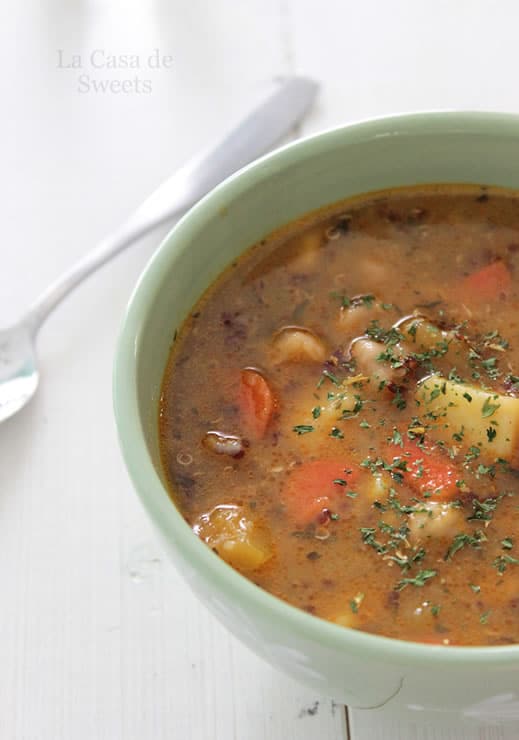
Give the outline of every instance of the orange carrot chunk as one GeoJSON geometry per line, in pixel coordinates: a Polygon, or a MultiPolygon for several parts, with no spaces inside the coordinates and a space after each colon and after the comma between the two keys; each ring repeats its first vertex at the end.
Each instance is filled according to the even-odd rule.
{"type": "Polygon", "coordinates": [[[460,288],[460,293],[462,300],[473,302],[488,302],[497,300],[502,295],[506,295],[510,290],[512,283],[512,277],[509,269],[503,261],[497,260],[466,277],[462,282],[460,288]]]}
{"type": "Polygon", "coordinates": [[[347,492],[357,479],[357,473],[343,461],[331,460],[316,460],[306,462],[292,470],[282,493],[282,500],[285,505],[287,514],[298,526],[305,526],[312,523],[319,523],[328,512],[334,513],[337,504],[345,499],[347,492]]]}
{"type": "Polygon", "coordinates": [[[460,494],[460,490],[456,483],[460,477],[456,469],[450,465],[441,453],[426,446],[418,447],[414,442],[404,442],[404,447],[399,449],[398,453],[394,455],[395,460],[400,459],[405,462],[405,470],[399,471],[403,473],[404,479],[412,488],[422,495],[426,494],[433,500],[446,502],[457,498],[460,494]]]}
{"type": "Polygon", "coordinates": [[[246,433],[254,439],[261,439],[265,435],[276,405],[275,397],[267,381],[259,371],[251,368],[246,368],[241,371],[239,391],[239,405],[242,425],[246,433]]]}

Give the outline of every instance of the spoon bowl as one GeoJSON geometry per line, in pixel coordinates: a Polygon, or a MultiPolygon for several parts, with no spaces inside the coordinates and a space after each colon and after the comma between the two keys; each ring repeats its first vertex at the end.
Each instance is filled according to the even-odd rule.
{"type": "Polygon", "coordinates": [[[0,423],[13,415],[25,405],[34,394],[38,386],[39,376],[36,364],[36,357],[32,333],[27,325],[23,322],[0,331],[0,423]]]}

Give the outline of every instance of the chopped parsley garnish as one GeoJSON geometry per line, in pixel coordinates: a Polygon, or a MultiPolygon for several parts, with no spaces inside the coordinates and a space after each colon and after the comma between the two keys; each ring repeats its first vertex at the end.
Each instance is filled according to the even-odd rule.
{"type": "Polygon", "coordinates": [[[503,575],[506,570],[508,565],[515,565],[519,564],[519,559],[516,558],[508,554],[499,555],[499,556],[495,558],[492,564],[498,570],[499,574],[503,575]]]}
{"type": "Polygon", "coordinates": [[[407,334],[415,339],[416,337],[417,330],[418,326],[418,323],[419,322],[415,321],[411,323],[411,324],[407,329],[407,334]]]}
{"type": "Polygon", "coordinates": [[[341,384],[340,383],[337,377],[332,373],[328,370],[326,370],[326,369],[322,371],[322,378],[326,378],[331,381],[334,385],[338,386],[341,384]]]}
{"type": "MultiPolygon", "coordinates": [[[[490,400],[491,397],[487,397],[484,402],[481,413],[483,418],[487,418],[493,415],[496,410],[500,408],[500,403],[492,403],[490,400]]],[[[494,400],[498,397],[497,395],[493,396],[494,400]]]]}
{"type": "Polygon", "coordinates": [[[357,416],[360,411],[362,410],[364,403],[361,397],[357,393],[354,396],[355,401],[354,405],[352,409],[344,409],[342,412],[341,419],[344,420],[357,416]]]}
{"type": "Polygon", "coordinates": [[[453,439],[458,442],[462,442],[463,441],[464,433],[464,427],[462,426],[459,432],[456,432],[452,434],[453,439]]]}
{"type": "Polygon", "coordinates": [[[512,549],[513,547],[513,541],[511,537],[507,537],[502,540],[501,541],[501,545],[503,549],[508,550],[512,549]]]}
{"type": "Polygon", "coordinates": [[[506,384],[512,387],[510,388],[516,392],[519,390],[519,376],[516,376],[512,374],[508,374],[505,378],[505,384],[506,384]]]}
{"type": "MultiPolygon", "coordinates": [[[[377,320],[372,320],[366,331],[366,335],[375,341],[385,344],[389,348],[394,346],[403,339],[403,335],[395,328],[393,327],[388,330],[384,329],[377,320]]],[[[390,359],[389,357],[384,359],[390,359]]]]}
{"type": "Polygon", "coordinates": [[[293,430],[296,434],[301,435],[309,433],[314,431],[314,427],[311,425],[307,425],[301,424],[303,425],[297,425],[293,427],[293,430]]]}
{"type": "Polygon", "coordinates": [[[314,419],[318,419],[321,414],[321,408],[318,406],[317,406],[312,409],[312,415],[314,419]]]}
{"type": "Polygon", "coordinates": [[[490,616],[491,612],[491,610],[487,610],[487,611],[481,614],[480,619],[480,623],[483,624],[487,624],[489,616],[490,616]]]}
{"type": "Polygon", "coordinates": [[[393,430],[393,434],[391,439],[390,440],[393,444],[398,446],[403,447],[403,441],[402,436],[399,430],[395,427],[393,430]]]}
{"type": "Polygon", "coordinates": [[[452,559],[456,552],[457,552],[466,546],[470,546],[476,549],[480,548],[482,542],[487,540],[486,536],[482,530],[476,530],[473,535],[465,533],[460,533],[455,536],[444,557],[445,561],[452,559]]]}
{"type": "Polygon", "coordinates": [[[487,522],[491,520],[494,512],[503,495],[503,493],[497,497],[489,497],[481,501],[475,498],[472,500],[473,512],[471,516],[467,517],[467,521],[483,521],[487,522]]]}
{"type": "Polygon", "coordinates": [[[467,463],[472,461],[479,457],[480,453],[480,451],[479,447],[475,446],[470,446],[466,455],[465,456],[465,462],[467,463]]]}
{"type": "Polygon", "coordinates": [[[410,357],[430,371],[434,370],[432,360],[435,358],[443,357],[448,351],[449,345],[448,341],[441,340],[435,343],[435,347],[429,349],[428,351],[419,353],[411,353],[410,357]]]}
{"type": "Polygon", "coordinates": [[[353,613],[358,613],[359,608],[364,598],[364,593],[360,592],[356,594],[356,595],[350,602],[350,607],[353,613]]]}
{"type": "Polygon", "coordinates": [[[392,404],[395,405],[398,410],[402,410],[407,407],[407,403],[404,397],[402,396],[401,389],[397,387],[395,395],[392,400],[392,404]]]}
{"type": "Polygon", "coordinates": [[[497,357],[491,357],[481,361],[482,366],[486,371],[488,376],[492,379],[497,379],[501,374],[497,367],[497,357]]]}
{"type": "Polygon", "coordinates": [[[432,401],[439,397],[441,393],[441,388],[438,386],[436,386],[430,393],[430,399],[428,400],[432,401]]]}
{"type": "Polygon", "coordinates": [[[497,434],[497,430],[493,427],[488,427],[486,430],[487,438],[489,442],[492,442],[495,438],[497,434]]]}
{"type": "Polygon", "coordinates": [[[395,590],[400,591],[407,587],[409,585],[420,587],[424,586],[429,580],[437,575],[437,570],[422,570],[417,573],[415,577],[409,577],[401,579],[395,586],[395,590]]]}
{"type": "Polygon", "coordinates": [[[456,368],[452,368],[449,373],[448,375],[448,379],[453,382],[462,384],[462,379],[457,373],[457,372],[456,368]]]}
{"type": "Polygon", "coordinates": [[[329,436],[333,438],[339,439],[343,439],[344,435],[342,431],[338,428],[334,426],[330,432],[329,436]]]}
{"type": "Polygon", "coordinates": [[[392,463],[388,463],[380,458],[373,460],[369,458],[366,458],[360,462],[360,466],[368,469],[376,478],[379,474],[380,469],[390,472],[393,479],[400,483],[403,481],[403,475],[401,471],[407,472],[407,465],[406,460],[397,457],[392,463]]]}
{"type": "Polygon", "coordinates": [[[363,543],[371,547],[381,554],[387,552],[387,548],[382,544],[378,542],[375,538],[376,532],[376,528],[372,527],[361,527],[360,530],[362,537],[363,543]]]}

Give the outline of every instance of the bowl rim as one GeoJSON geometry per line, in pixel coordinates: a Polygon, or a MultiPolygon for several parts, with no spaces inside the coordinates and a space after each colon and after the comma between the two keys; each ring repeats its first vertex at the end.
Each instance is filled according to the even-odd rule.
{"type": "Polygon", "coordinates": [[[359,140],[392,136],[444,134],[494,135],[519,139],[519,114],[481,111],[443,110],[373,117],[330,128],[290,143],[256,160],[226,179],[191,208],[166,235],[142,272],[127,305],[116,347],[113,374],[113,405],[120,448],[131,479],[145,509],[163,537],[174,541],[186,560],[232,602],[244,604],[266,619],[278,621],[288,631],[304,640],[350,655],[403,666],[423,666],[424,662],[453,669],[470,666],[501,667],[519,663],[519,645],[487,646],[454,646],[433,645],[386,637],[340,626],[305,612],[258,587],[219,558],[195,535],[171,500],[155,469],[148,452],[138,404],[137,375],[139,339],[146,317],[153,307],[152,297],[159,287],[164,268],[186,247],[204,222],[212,219],[240,194],[263,178],[308,156],[314,156],[347,138],[352,143],[359,140]]]}

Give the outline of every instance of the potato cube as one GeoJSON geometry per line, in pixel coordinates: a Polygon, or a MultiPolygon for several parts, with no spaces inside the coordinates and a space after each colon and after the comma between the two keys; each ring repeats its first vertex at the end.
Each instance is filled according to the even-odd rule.
{"type": "Polygon", "coordinates": [[[269,535],[265,528],[255,522],[244,512],[243,507],[232,505],[222,505],[214,508],[211,512],[203,514],[199,517],[193,528],[196,534],[210,547],[214,550],[228,563],[239,570],[248,571],[256,569],[273,556],[272,548],[269,535]]]}
{"type": "Polygon", "coordinates": [[[492,460],[503,458],[515,466],[519,465],[519,399],[487,391],[471,385],[456,383],[438,376],[431,376],[419,384],[415,397],[423,420],[432,425],[431,431],[433,436],[446,442],[451,445],[458,443],[465,449],[474,446],[479,447],[483,459],[492,460]]]}

